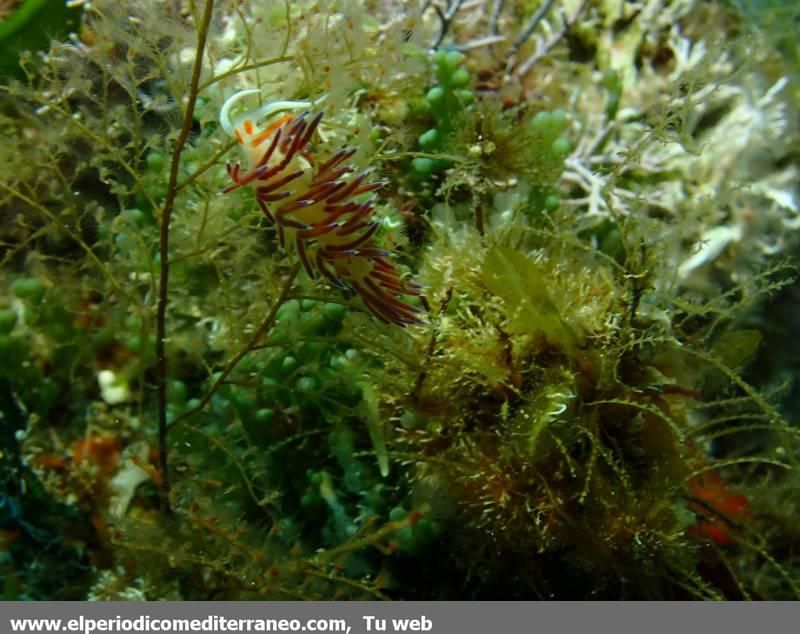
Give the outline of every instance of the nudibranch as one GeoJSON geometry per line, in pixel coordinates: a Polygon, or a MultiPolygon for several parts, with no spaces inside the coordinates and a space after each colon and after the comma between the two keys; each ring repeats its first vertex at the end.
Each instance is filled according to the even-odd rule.
{"type": "Polygon", "coordinates": [[[371,241],[381,224],[375,217],[374,201],[364,196],[379,188],[380,184],[368,181],[368,172],[357,173],[347,163],[357,151],[353,148],[343,148],[322,162],[311,151],[311,141],[322,117],[321,113],[312,117],[309,111],[318,102],[292,101],[276,101],[238,115],[231,122],[231,111],[241,99],[259,91],[246,89],[231,96],[224,104],[220,113],[220,122],[223,129],[236,139],[246,156],[247,168],[244,172],[239,162],[227,165],[227,171],[233,182],[224,193],[246,186],[254,186],[257,201],[265,216],[276,225],[283,248],[294,249],[311,279],[322,276],[337,287],[355,292],[378,319],[401,326],[423,323],[420,309],[405,302],[402,296],[421,296],[420,285],[403,280],[400,272],[388,259],[394,254],[371,245],[371,241]],[[286,111],[306,110],[296,116],[286,111]]]}

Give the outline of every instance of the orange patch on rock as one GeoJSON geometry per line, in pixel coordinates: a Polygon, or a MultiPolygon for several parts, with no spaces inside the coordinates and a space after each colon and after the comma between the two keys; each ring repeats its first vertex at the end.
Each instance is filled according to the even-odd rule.
{"type": "Polygon", "coordinates": [[[105,471],[110,471],[114,469],[118,463],[120,458],[120,444],[118,439],[112,436],[96,434],[92,434],[73,443],[71,450],[73,460],[76,465],[80,465],[85,461],[89,461],[99,466],[105,471]]]}
{"type": "Polygon", "coordinates": [[[690,508],[699,515],[697,524],[689,529],[693,534],[712,540],[719,545],[727,545],[732,543],[735,529],[728,520],[732,521],[747,518],[749,514],[750,504],[746,496],[733,493],[729,485],[720,477],[713,473],[707,473],[692,480],[689,486],[689,493],[699,501],[690,503],[690,508]]]}

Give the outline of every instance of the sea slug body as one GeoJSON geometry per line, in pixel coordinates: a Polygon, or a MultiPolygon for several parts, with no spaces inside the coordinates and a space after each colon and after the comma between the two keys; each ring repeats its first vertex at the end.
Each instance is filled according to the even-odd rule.
{"type": "Polygon", "coordinates": [[[277,226],[280,242],[287,249],[294,249],[310,277],[322,276],[335,286],[356,292],[373,315],[382,321],[402,326],[424,323],[419,309],[403,301],[402,296],[421,296],[421,286],[402,280],[400,271],[389,261],[391,253],[373,246],[370,242],[381,224],[375,217],[373,201],[362,196],[379,188],[381,184],[368,182],[368,172],[353,175],[354,169],[346,163],[355,155],[356,149],[341,149],[322,163],[310,151],[310,143],[322,117],[321,113],[312,117],[308,111],[296,115],[283,114],[264,127],[259,126],[259,121],[272,119],[276,114],[312,108],[314,103],[299,101],[281,101],[268,103],[256,110],[240,114],[231,122],[230,112],[242,98],[260,91],[246,90],[232,95],[221,108],[220,121],[224,131],[236,138],[247,158],[247,168],[244,172],[240,163],[227,163],[227,171],[233,182],[223,192],[229,192],[244,186],[254,186],[258,204],[265,215],[277,226]]]}

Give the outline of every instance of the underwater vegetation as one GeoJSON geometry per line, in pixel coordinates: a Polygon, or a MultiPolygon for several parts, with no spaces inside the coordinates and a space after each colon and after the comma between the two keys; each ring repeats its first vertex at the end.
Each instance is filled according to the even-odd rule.
{"type": "Polygon", "coordinates": [[[79,4],[80,26],[58,40],[17,42],[0,77],[0,572],[4,599],[800,599],[800,416],[796,403],[800,354],[792,329],[800,304],[795,268],[800,224],[797,55],[794,39],[773,34],[765,3],[572,0],[358,1],[96,0],[79,4]]]}

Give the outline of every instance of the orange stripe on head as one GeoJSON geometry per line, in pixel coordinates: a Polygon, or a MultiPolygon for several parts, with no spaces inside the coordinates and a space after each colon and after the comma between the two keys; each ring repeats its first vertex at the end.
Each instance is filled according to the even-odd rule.
{"type": "Polygon", "coordinates": [[[247,134],[248,135],[252,135],[253,133],[253,122],[250,120],[248,120],[244,122],[244,127],[247,134]]]}
{"type": "Polygon", "coordinates": [[[262,143],[272,135],[274,131],[294,118],[292,115],[284,115],[270,125],[263,131],[250,141],[251,147],[256,147],[262,143]]]}
{"type": "Polygon", "coordinates": [[[235,135],[239,144],[242,145],[244,142],[242,137],[238,129],[235,129],[235,135]]]}

